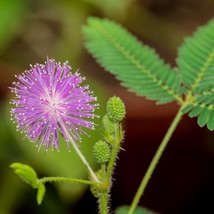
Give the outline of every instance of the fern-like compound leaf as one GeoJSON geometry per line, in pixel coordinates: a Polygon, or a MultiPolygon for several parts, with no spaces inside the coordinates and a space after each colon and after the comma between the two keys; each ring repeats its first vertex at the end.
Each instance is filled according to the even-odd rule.
{"type": "Polygon", "coordinates": [[[85,37],[85,43],[88,50],[96,59],[100,65],[104,67],[108,71],[115,75],[117,79],[121,81],[121,84],[139,95],[145,96],[149,99],[157,101],[159,103],[167,103],[175,100],[181,103],[182,99],[180,95],[180,80],[177,71],[173,69],[161,59],[154,50],[140,42],[132,35],[119,25],[109,20],[103,20],[96,18],[88,18],[88,24],[82,29],[85,37]]]}
{"type": "Polygon", "coordinates": [[[187,90],[186,93],[187,101],[190,104],[182,111],[186,113],[189,112],[189,117],[198,117],[198,123],[201,127],[207,124],[208,129],[213,130],[214,128],[214,20],[211,20],[208,24],[200,28],[195,32],[193,36],[186,39],[186,40],[179,50],[178,58],[177,62],[181,77],[182,82],[187,90]]]}
{"type": "Polygon", "coordinates": [[[197,97],[193,103],[188,105],[183,109],[183,113],[185,113],[189,112],[189,116],[192,118],[193,117],[198,117],[198,123],[200,127],[202,127],[206,125],[209,130],[214,130],[214,93],[210,92],[207,92],[197,97]]]}
{"type": "Polygon", "coordinates": [[[196,31],[192,37],[187,38],[183,45],[179,49],[178,59],[177,62],[181,76],[182,81],[189,90],[193,93],[198,93],[202,92],[206,88],[210,88],[208,89],[214,88],[214,19],[206,25],[200,28],[196,31]]]}

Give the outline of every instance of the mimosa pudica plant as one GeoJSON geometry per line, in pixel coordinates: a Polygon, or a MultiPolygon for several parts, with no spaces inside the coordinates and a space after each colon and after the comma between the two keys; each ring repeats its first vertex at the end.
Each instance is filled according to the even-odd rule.
{"type": "MultiPolygon", "coordinates": [[[[214,20],[199,28],[192,36],[187,38],[178,50],[177,67],[173,68],[164,62],[158,55],[155,50],[141,42],[120,25],[110,20],[90,17],[83,31],[86,48],[103,68],[113,74],[121,83],[124,87],[140,96],[144,96],[148,99],[153,100],[160,104],[175,102],[180,106],[178,111],[150,164],[146,173],[141,182],[130,207],[123,207],[115,211],[117,214],[150,213],[152,212],[137,207],[151,176],[182,116],[187,113],[191,118],[196,116],[199,127],[207,126],[210,131],[214,130],[214,20]]],[[[80,140],[80,132],[86,133],[81,127],[93,129],[93,122],[88,120],[97,116],[93,113],[98,106],[96,99],[89,90],[87,86],[79,86],[84,79],[76,73],[71,75],[70,68],[66,63],[62,66],[53,60],[48,60],[45,65],[37,65],[18,77],[20,83],[14,83],[15,87],[11,89],[17,97],[11,102],[16,105],[12,110],[19,129],[25,133],[30,140],[37,142],[39,147],[43,145],[48,149],[51,144],[54,149],[58,149],[58,133],[63,136],[68,145],[71,144],[88,170],[89,174],[89,180],[63,177],[46,177],[39,179],[36,173],[30,166],[15,162],[11,166],[20,177],[34,188],[38,188],[37,201],[41,205],[45,192],[45,183],[55,181],[75,182],[89,185],[92,193],[98,200],[100,214],[106,214],[110,212],[110,204],[109,204],[113,173],[118,153],[123,148],[121,144],[124,138],[124,133],[121,122],[125,115],[125,106],[119,97],[111,97],[107,103],[106,112],[102,120],[102,130],[103,138],[94,144],[92,153],[100,167],[95,173],[92,169],[76,143],[80,140]]]]}

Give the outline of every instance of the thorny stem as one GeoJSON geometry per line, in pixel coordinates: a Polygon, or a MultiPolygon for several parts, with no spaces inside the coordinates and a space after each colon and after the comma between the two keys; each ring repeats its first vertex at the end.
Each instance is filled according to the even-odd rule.
{"type": "Polygon", "coordinates": [[[161,143],[152,160],[140,185],[133,200],[129,210],[128,214],[133,214],[138,204],[140,199],[143,194],[146,187],[151,177],[153,172],[161,157],[172,135],[176,128],[182,117],[182,111],[181,113],[182,108],[183,107],[181,107],[174,119],[170,126],[161,143]]]}
{"type": "Polygon", "coordinates": [[[92,169],[82,153],[81,152],[77,145],[74,141],[72,137],[66,128],[62,125],[63,128],[66,134],[66,135],[71,143],[72,143],[72,145],[75,150],[80,158],[87,168],[92,177],[94,181],[99,183],[100,182],[98,178],[92,169]]]}

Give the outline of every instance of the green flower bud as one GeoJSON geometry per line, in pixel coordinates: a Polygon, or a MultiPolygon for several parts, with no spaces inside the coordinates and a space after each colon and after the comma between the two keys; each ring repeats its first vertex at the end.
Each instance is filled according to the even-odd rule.
{"type": "Polygon", "coordinates": [[[113,134],[114,132],[114,123],[109,119],[108,115],[106,115],[103,117],[102,124],[103,122],[103,127],[106,131],[108,134],[113,134]]]}
{"type": "Polygon", "coordinates": [[[115,97],[112,97],[108,100],[106,109],[108,117],[114,122],[118,122],[122,120],[125,116],[126,111],[125,110],[125,106],[122,100],[118,97],[114,96],[115,97]]]}
{"type": "Polygon", "coordinates": [[[91,193],[92,193],[95,198],[99,198],[100,194],[100,193],[99,189],[95,186],[91,185],[90,188],[91,193]]]}
{"type": "MultiPolygon", "coordinates": [[[[99,198],[100,194],[100,190],[97,186],[91,185],[90,188],[91,193],[93,194],[95,198],[99,198]]],[[[103,171],[99,170],[95,173],[100,180],[102,177],[102,172],[103,171]]],[[[93,182],[93,179],[90,175],[89,180],[92,180],[93,182]]]]}
{"type": "Polygon", "coordinates": [[[111,152],[108,144],[104,141],[101,140],[94,144],[93,151],[93,153],[94,157],[97,162],[97,163],[102,164],[104,164],[108,162],[109,161],[111,152]]]}

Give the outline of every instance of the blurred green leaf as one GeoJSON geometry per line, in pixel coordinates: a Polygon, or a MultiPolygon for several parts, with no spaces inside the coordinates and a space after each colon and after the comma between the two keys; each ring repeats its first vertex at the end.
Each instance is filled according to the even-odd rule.
{"type": "Polygon", "coordinates": [[[14,163],[9,166],[12,168],[13,168],[15,173],[24,181],[29,184],[34,188],[36,188],[38,186],[37,183],[37,177],[36,173],[33,168],[27,165],[19,163],[14,163]]]}
{"type": "MultiPolygon", "coordinates": [[[[145,208],[139,207],[137,207],[133,214],[155,214],[155,213],[145,208]]],[[[117,207],[115,214],[128,214],[129,208],[129,206],[122,206],[118,208],[117,207]]]]}
{"type": "Polygon", "coordinates": [[[45,190],[45,185],[43,183],[39,183],[37,195],[37,203],[40,205],[41,204],[45,194],[46,188],[45,190]]]}
{"type": "Polygon", "coordinates": [[[9,42],[11,42],[14,37],[18,31],[21,26],[25,16],[27,15],[27,7],[28,5],[26,0],[18,0],[20,1],[14,0],[0,0],[0,52],[7,46],[9,42]]]}
{"type": "Polygon", "coordinates": [[[93,5],[94,5],[100,9],[104,14],[106,16],[117,19],[123,19],[128,11],[130,6],[133,1],[134,0],[116,0],[118,1],[112,0],[105,1],[103,0],[83,0],[87,2],[88,2],[93,5]]]}

